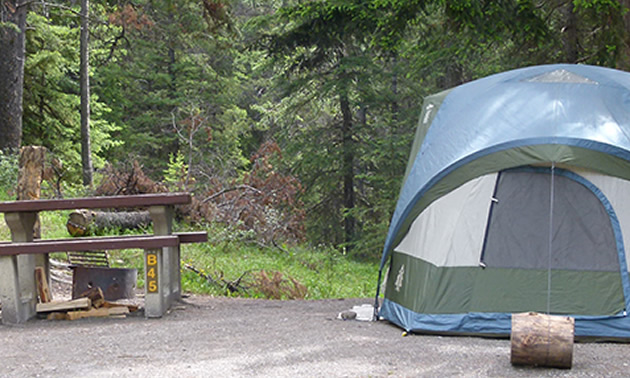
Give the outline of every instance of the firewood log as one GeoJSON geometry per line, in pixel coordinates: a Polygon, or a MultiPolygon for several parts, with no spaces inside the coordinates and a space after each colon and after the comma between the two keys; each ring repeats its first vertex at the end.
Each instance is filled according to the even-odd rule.
{"type": "Polygon", "coordinates": [[[82,298],[89,298],[91,302],[93,308],[98,308],[102,306],[105,302],[104,296],[102,291],[100,287],[95,286],[82,293],[77,297],[82,298]]]}
{"type": "Polygon", "coordinates": [[[522,365],[563,368],[570,369],[572,365],[572,361],[574,337],[574,319],[566,316],[553,316],[531,312],[512,315],[511,350],[511,364],[516,365],[522,365]]]}
{"type": "Polygon", "coordinates": [[[123,212],[106,212],[92,211],[84,209],[80,209],[70,213],[66,224],[68,232],[73,236],[85,236],[93,234],[97,234],[109,229],[135,229],[148,226],[151,222],[151,218],[148,211],[123,212]]]}

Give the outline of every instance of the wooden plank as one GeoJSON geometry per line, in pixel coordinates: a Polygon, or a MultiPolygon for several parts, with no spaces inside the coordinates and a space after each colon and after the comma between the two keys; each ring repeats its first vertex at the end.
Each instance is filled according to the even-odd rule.
{"type": "MultiPolygon", "coordinates": [[[[195,231],[193,232],[178,232],[171,234],[180,238],[180,243],[188,243],[207,242],[208,240],[207,231],[195,231]]],[[[154,236],[152,235],[118,235],[114,236],[87,237],[77,238],[54,239],[58,241],[75,240],[79,240],[83,239],[88,240],[93,240],[95,239],[100,240],[115,239],[136,238],[144,236],[154,236]]],[[[48,242],[53,239],[37,239],[32,242],[37,243],[48,242]]],[[[0,241],[0,246],[2,245],[11,244],[11,241],[0,241]]]]}
{"type": "Polygon", "coordinates": [[[180,244],[181,243],[194,243],[207,242],[208,240],[208,236],[206,231],[200,231],[196,232],[184,232],[174,233],[174,235],[178,236],[180,244]]]}
{"type": "Polygon", "coordinates": [[[46,303],[38,303],[36,306],[36,310],[38,313],[45,312],[49,312],[69,310],[84,309],[91,307],[91,302],[89,298],[80,298],[75,300],[65,301],[58,301],[46,303]]]}
{"type": "Polygon", "coordinates": [[[29,200],[0,202],[0,212],[32,212],[62,210],[69,210],[87,208],[94,209],[117,208],[132,208],[154,206],[182,205],[191,203],[191,197],[190,193],[156,193],[154,194],[148,194],[121,196],[114,196],[94,197],[66,199],[29,200]]]}
{"type": "Polygon", "coordinates": [[[35,274],[39,297],[41,303],[46,303],[51,302],[52,298],[48,284],[48,282],[45,271],[43,267],[35,267],[35,274]]]}
{"type": "Polygon", "coordinates": [[[174,235],[141,235],[138,236],[100,237],[51,240],[41,240],[29,243],[24,242],[14,243],[4,243],[0,244],[0,255],[35,254],[58,252],[79,251],[90,251],[120,249],[156,249],[164,247],[173,247],[179,245],[179,238],[174,235]]]}
{"type": "Polygon", "coordinates": [[[74,320],[83,318],[94,317],[104,317],[125,315],[129,313],[129,308],[122,306],[120,307],[103,307],[96,309],[93,308],[89,310],[85,311],[72,311],[68,312],[66,318],[69,320],[74,320]]]}
{"type": "Polygon", "coordinates": [[[128,304],[124,304],[112,302],[105,301],[102,305],[102,307],[110,308],[119,307],[126,307],[129,311],[130,312],[135,312],[139,310],[139,306],[137,305],[128,304]]]}

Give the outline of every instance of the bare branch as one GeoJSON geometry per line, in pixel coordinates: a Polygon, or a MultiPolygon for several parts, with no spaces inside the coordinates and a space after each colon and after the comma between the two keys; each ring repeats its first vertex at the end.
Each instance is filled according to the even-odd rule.
{"type": "Polygon", "coordinates": [[[206,198],[201,203],[205,203],[210,201],[217,197],[218,197],[226,193],[237,190],[249,190],[253,191],[258,194],[262,194],[263,193],[259,190],[253,187],[246,185],[240,185],[235,187],[224,189],[206,198]]]}

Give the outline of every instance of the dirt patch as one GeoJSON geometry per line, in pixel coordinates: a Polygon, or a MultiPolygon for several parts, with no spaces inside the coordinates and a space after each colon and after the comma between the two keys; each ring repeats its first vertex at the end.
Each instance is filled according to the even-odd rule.
{"type": "Polygon", "coordinates": [[[343,321],[335,318],[340,312],[365,303],[371,303],[371,299],[355,299],[308,301],[276,301],[192,296],[175,305],[168,314],[159,319],[146,319],[140,314],[123,319],[85,319],[73,321],[33,320],[18,326],[0,326],[0,377],[128,376],[139,377],[170,376],[198,376],[245,377],[254,376],[287,377],[305,376],[314,377],[347,376],[355,377],[394,376],[627,376],[630,367],[627,357],[630,352],[630,344],[575,344],[573,369],[569,370],[514,368],[509,363],[510,341],[469,337],[403,336],[400,329],[386,322],[343,321]]]}

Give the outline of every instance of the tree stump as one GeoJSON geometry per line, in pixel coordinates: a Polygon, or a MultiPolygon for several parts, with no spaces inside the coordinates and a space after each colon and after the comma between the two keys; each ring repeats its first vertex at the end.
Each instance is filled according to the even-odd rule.
{"type": "Polygon", "coordinates": [[[574,318],[562,316],[553,316],[532,312],[512,315],[511,350],[511,364],[516,365],[523,365],[560,368],[570,369],[572,365],[572,360],[574,337],[574,318]]]}
{"type": "MultiPolygon", "coordinates": [[[[34,146],[25,146],[20,149],[18,178],[17,189],[17,200],[36,200],[40,199],[41,191],[41,185],[43,178],[45,165],[46,151],[46,147],[34,146]]],[[[49,254],[39,254],[34,257],[36,266],[42,267],[50,285],[50,271],[49,254]]],[[[41,239],[41,228],[39,218],[39,214],[37,214],[35,223],[33,228],[33,239],[41,239]]]]}
{"type": "MultiPolygon", "coordinates": [[[[17,200],[36,200],[40,199],[41,191],[41,184],[44,172],[46,151],[45,147],[33,146],[25,146],[20,149],[18,181],[17,186],[17,200]]],[[[35,240],[41,237],[40,225],[38,217],[33,231],[35,240]]]]}

